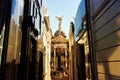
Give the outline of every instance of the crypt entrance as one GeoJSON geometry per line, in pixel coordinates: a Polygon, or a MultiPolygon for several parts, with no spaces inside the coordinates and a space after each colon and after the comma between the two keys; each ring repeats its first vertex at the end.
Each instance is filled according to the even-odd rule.
{"type": "Polygon", "coordinates": [[[69,51],[68,47],[69,48],[68,44],[69,44],[67,39],[66,38],[65,34],[62,30],[58,29],[55,33],[53,39],[52,37],[52,41],[51,44],[52,42],[51,46],[52,44],[51,55],[51,78],[54,79],[58,79],[58,78],[62,80],[62,79],[67,80],[68,79],[69,69],[69,53],[68,49],[69,51]]]}
{"type": "Polygon", "coordinates": [[[52,52],[51,59],[51,70],[54,71],[63,71],[61,72],[67,71],[68,67],[68,56],[69,56],[66,50],[66,53],[64,48],[57,48],[52,52]],[[62,50],[63,50],[63,51],[62,52],[62,50]]]}

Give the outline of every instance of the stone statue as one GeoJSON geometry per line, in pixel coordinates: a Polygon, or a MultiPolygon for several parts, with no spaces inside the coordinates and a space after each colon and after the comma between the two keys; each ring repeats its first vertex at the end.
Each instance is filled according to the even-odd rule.
{"type": "Polygon", "coordinates": [[[56,15],[57,20],[58,18],[59,24],[58,26],[59,30],[61,30],[62,20],[63,16],[61,17],[57,17],[56,15]]]}

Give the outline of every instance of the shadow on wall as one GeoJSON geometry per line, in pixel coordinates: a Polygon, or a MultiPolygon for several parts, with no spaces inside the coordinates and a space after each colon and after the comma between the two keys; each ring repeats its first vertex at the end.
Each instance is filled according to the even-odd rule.
{"type": "Polygon", "coordinates": [[[109,34],[105,35],[100,39],[95,42],[98,43],[98,46],[96,45],[98,47],[100,44],[100,50],[98,50],[96,51],[97,55],[96,54],[98,72],[98,79],[103,80],[120,80],[120,73],[119,69],[120,65],[120,52],[119,54],[120,50],[120,43],[119,45],[120,41],[120,14],[115,17],[107,24],[102,28],[98,31],[102,30],[107,32],[100,33],[103,34],[110,32],[109,34]]]}

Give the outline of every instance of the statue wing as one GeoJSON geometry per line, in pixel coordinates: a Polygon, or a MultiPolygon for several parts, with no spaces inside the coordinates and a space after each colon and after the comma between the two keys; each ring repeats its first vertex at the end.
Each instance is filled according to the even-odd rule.
{"type": "Polygon", "coordinates": [[[59,17],[55,16],[58,20],[59,20],[59,17]]]}
{"type": "Polygon", "coordinates": [[[59,21],[61,22],[63,17],[64,16],[60,17],[55,16],[58,20],[59,21]]]}

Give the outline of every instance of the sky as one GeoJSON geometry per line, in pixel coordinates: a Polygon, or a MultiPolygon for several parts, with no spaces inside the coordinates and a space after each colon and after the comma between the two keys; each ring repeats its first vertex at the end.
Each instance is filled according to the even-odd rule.
{"type": "Polygon", "coordinates": [[[52,30],[53,36],[56,30],[58,30],[58,21],[56,17],[54,16],[63,16],[62,25],[62,29],[66,34],[67,38],[68,36],[70,24],[71,21],[74,21],[73,17],[75,17],[77,10],[79,4],[81,0],[46,0],[47,4],[46,5],[48,9],[48,14],[50,18],[50,23],[52,30]]]}

